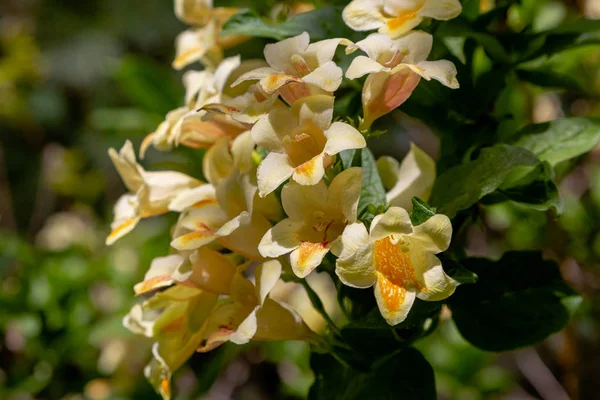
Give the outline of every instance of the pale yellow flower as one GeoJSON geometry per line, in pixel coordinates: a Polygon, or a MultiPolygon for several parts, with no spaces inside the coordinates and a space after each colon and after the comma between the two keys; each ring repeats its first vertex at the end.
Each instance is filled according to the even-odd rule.
{"type": "Polygon", "coordinates": [[[284,210],[289,217],[277,224],[265,234],[258,247],[261,254],[265,257],[275,258],[290,253],[290,260],[292,269],[297,276],[304,278],[314,270],[321,262],[330,249],[338,244],[341,235],[346,225],[354,223],[357,218],[357,208],[362,185],[362,169],[355,167],[346,170],[337,175],[332,181],[328,188],[323,180],[312,186],[303,186],[293,182],[284,186],[281,196],[284,210]]]}
{"type": "Polygon", "coordinates": [[[461,13],[462,7],[458,0],[352,0],[345,8],[342,15],[344,22],[353,29],[359,31],[366,31],[378,29],[380,33],[386,34],[393,38],[398,37],[414,28],[422,22],[424,18],[431,18],[439,20],[448,20],[456,17],[461,13]]]}
{"type": "Polygon", "coordinates": [[[367,146],[364,137],[354,128],[346,123],[338,122],[332,122],[333,112],[333,97],[325,95],[314,95],[297,100],[290,109],[273,109],[269,114],[254,125],[251,131],[254,142],[270,151],[258,168],[258,180],[259,194],[263,197],[272,192],[290,177],[302,185],[313,185],[318,183],[324,175],[326,168],[332,164],[335,155],[341,151],[348,149],[358,149],[367,146]]]}
{"type": "Polygon", "coordinates": [[[378,307],[385,320],[391,325],[395,325],[405,320],[416,298],[423,300],[434,301],[442,300],[450,296],[458,284],[444,272],[441,262],[435,255],[448,249],[452,234],[452,227],[448,216],[439,214],[432,217],[422,224],[413,227],[407,211],[399,207],[391,207],[386,213],[375,217],[372,222],[369,233],[361,222],[347,226],[342,236],[340,248],[336,249],[338,257],[336,265],[336,273],[343,283],[352,287],[365,288],[373,286],[378,307]]]}
{"type": "MultiPolygon", "coordinates": [[[[262,257],[258,251],[258,244],[263,236],[272,226],[270,220],[280,220],[282,212],[281,208],[274,194],[261,199],[257,193],[256,168],[251,168],[245,174],[225,163],[216,163],[217,167],[205,169],[212,172],[208,175],[215,186],[215,199],[197,202],[192,189],[173,201],[172,206],[173,211],[183,211],[177,224],[171,246],[179,250],[192,250],[215,242],[227,248],[252,259],[261,259],[262,257]]],[[[227,152],[227,145],[222,142],[210,150],[222,153],[227,152]]],[[[212,154],[209,159],[213,158],[212,154]]]]}
{"type": "Polygon", "coordinates": [[[144,139],[140,151],[140,156],[143,157],[147,149],[151,145],[162,151],[170,150],[180,144],[195,148],[207,148],[211,146],[220,138],[225,136],[232,139],[241,133],[249,129],[250,125],[233,119],[228,115],[217,113],[210,113],[201,109],[208,104],[221,103],[229,98],[229,93],[228,83],[242,71],[247,70],[248,66],[255,66],[257,62],[251,61],[242,63],[239,56],[224,59],[213,73],[207,70],[201,71],[189,71],[184,74],[183,81],[186,89],[185,106],[172,111],[168,113],[165,121],[161,123],[155,132],[150,134],[144,139]]]}
{"type": "Polygon", "coordinates": [[[433,159],[417,146],[411,143],[410,151],[400,164],[396,159],[384,155],[377,160],[378,171],[384,185],[387,190],[386,197],[387,203],[391,206],[401,207],[410,212],[412,209],[412,198],[417,197],[422,200],[427,201],[436,178],[436,165],[433,159]]]}
{"type": "Polygon", "coordinates": [[[343,72],[332,60],[339,44],[348,45],[352,42],[342,38],[328,39],[310,44],[309,33],[305,32],[300,35],[272,44],[266,45],[264,52],[265,58],[269,66],[261,68],[245,73],[233,83],[233,87],[247,80],[258,80],[263,91],[268,94],[272,94],[278,91],[284,100],[290,104],[301,98],[315,94],[332,94],[341,85],[343,72]]]}
{"type": "Polygon", "coordinates": [[[239,11],[239,8],[223,7],[214,7],[213,0],[175,0],[174,5],[176,16],[182,21],[188,24],[203,26],[209,23],[212,18],[222,23],[226,22],[229,18],[239,11]]]}
{"type": "Polygon", "coordinates": [[[364,113],[364,128],[369,128],[376,119],[390,112],[402,104],[410,96],[422,77],[427,80],[435,79],[446,86],[454,89],[460,87],[456,78],[457,71],[454,65],[448,60],[426,61],[432,48],[432,36],[426,32],[414,31],[394,41],[384,34],[371,34],[365,39],[347,48],[347,54],[360,49],[369,56],[358,56],[354,59],[346,72],[346,77],[350,79],[356,79],[368,74],[369,75],[363,87],[362,98],[364,113]]]}
{"type": "Polygon", "coordinates": [[[201,186],[203,182],[182,173],[170,171],[150,172],[145,171],[143,167],[137,163],[131,142],[127,141],[119,153],[113,149],[109,149],[109,155],[129,192],[121,197],[117,202],[114,209],[115,216],[112,225],[112,230],[105,242],[110,245],[133,229],[141,219],[162,214],[168,212],[170,203],[177,195],[181,191],[201,186]]]}

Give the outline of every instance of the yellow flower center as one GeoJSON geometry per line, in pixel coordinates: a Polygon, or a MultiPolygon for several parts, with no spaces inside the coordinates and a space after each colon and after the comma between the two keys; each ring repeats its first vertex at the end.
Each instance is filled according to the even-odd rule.
{"type": "Polygon", "coordinates": [[[326,143],[326,138],[322,130],[315,126],[311,121],[299,127],[293,132],[283,138],[284,147],[292,166],[296,167],[310,160],[314,157],[322,153],[326,143]]]}
{"type": "Polygon", "coordinates": [[[409,241],[399,236],[393,235],[377,240],[374,245],[373,262],[376,270],[394,285],[405,288],[415,288],[420,286],[419,282],[415,279],[415,272],[411,260],[410,245],[409,241]]]}

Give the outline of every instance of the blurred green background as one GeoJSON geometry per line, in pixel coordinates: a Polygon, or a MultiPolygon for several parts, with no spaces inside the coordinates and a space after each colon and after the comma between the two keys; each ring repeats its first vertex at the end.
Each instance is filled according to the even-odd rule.
{"type": "MultiPolygon", "coordinates": [[[[180,75],[170,69],[176,35],[186,27],[174,17],[171,0],[2,0],[0,7],[0,399],[158,399],[141,373],[148,359],[151,343],[134,336],[121,326],[121,319],[135,301],[132,286],[142,277],[153,258],[167,253],[172,215],[145,220],[135,231],[108,249],[103,245],[112,215],[112,205],[125,190],[105,153],[109,147],[119,148],[127,138],[137,144],[162,121],[166,113],[184,101],[180,75]]],[[[565,199],[565,214],[559,219],[509,203],[480,208],[480,222],[469,234],[468,254],[497,257],[507,249],[544,249],[546,256],[560,261],[564,278],[586,298],[570,327],[536,347],[497,355],[477,350],[463,341],[451,322],[443,322],[437,332],[417,345],[435,368],[439,394],[442,399],[593,399],[600,391],[600,291],[600,148],[580,159],[576,167],[565,165],[560,190],[565,199]]],[[[308,367],[309,349],[305,344],[283,343],[247,347],[225,346],[207,355],[197,355],[174,378],[180,398],[229,399],[304,398],[313,379],[308,367]]],[[[555,91],[516,81],[504,90],[501,105],[518,125],[572,115],[600,116],[600,46],[586,46],[551,57],[548,67],[585,84],[570,90],[555,91]]],[[[568,15],[585,13],[589,18],[600,18],[599,0],[526,0],[510,9],[506,21],[517,31],[528,25],[541,30],[558,24],[568,15]]],[[[188,169],[199,162],[198,152],[180,149],[168,154],[152,153],[144,165],[156,169],[188,169]]],[[[493,2],[481,0],[480,7],[489,7],[493,2]]]]}

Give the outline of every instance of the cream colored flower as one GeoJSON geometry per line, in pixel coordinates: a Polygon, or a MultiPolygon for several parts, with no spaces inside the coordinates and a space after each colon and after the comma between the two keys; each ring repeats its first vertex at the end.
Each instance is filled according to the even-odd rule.
{"type": "Polygon", "coordinates": [[[240,10],[238,8],[222,7],[213,7],[213,0],[175,0],[174,5],[176,16],[182,21],[188,24],[204,26],[214,19],[222,23],[226,22],[232,16],[240,10]]]}
{"type": "Polygon", "coordinates": [[[395,325],[405,320],[416,298],[423,300],[436,301],[450,297],[458,284],[444,272],[440,260],[434,255],[446,250],[451,242],[452,228],[449,218],[440,214],[434,216],[422,224],[413,227],[407,211],[399,207],[391,207],[386,213],[375,217],[368,232],[362,223],[351,224],[345,229],[341,240],[342,244],[337,252],[336,274],[344,284],[359,288],[367,288],[373,286],[377,303],[382,315],[390,325],[395,325]]]}
{"type": "Polygon", "coordinates": [[[436,178],[436,165],[434,160],[418,147],[411,143],[410,151],[400,163],[392,157],[384,156],[380,157],[377,161],[378,171],[385,187],[388,191],[386,195],[387,203],[391,206],[395,206],[403,208],[410,212],[412,209],[412,198],[417,197],[422,200],[427,201],[436,178]]]}
{"type": "Polygon", "coordinates": [[[268,94],[274,94],[277,90],[289,105],[301,98],[315,94],[332,94],[341,85],[343,72],[332,60],[339,44],[346,45],[352,44],[346,39],[338,38],[324,40],[311,44],[309,34],[305,32],[300,35],[280,41],[274,44],[269,44],[265,46],[264,54],[269,67],[259,68],[244,74],[233,83],[233,87],[247,80],[258,80],[263,91],[268,94]]]}
{"type": "Polygon", "coordinates": [[[210,113],[201,109],[208,104],[220,103],[228,98],[228,84],[233,77],[237,76],[238,71],[247,70],[248,65],[253,66],[257,63],[253,61],[241,63],[239,55],[223,60],[214,72],[206,71],[189,71],[184,74],[183,81],[186,89],[185,106],[172,111],[168,113],[165,121],[161,123],[155,132],[150,134],[144,139],[140,151],[140,156],[143,157],[148,147],[152,145],[159,150],[166,151],[180,144],[195,148],[207,148],[211,146],[221,137],[225,136],[232,138],[249,129],[250,125],[234,120],[228,115],[210,113]]]}
{"type": "Polygon", "coordinates": [[[456,78],[457,71],[454,65],[448,60],[426,61],[432,47],[432,35],[421,31],[414,31],[394,41],[384,34],[371,34],[365,39],[347,48],[347,54],[360,49],[369,56],[359,56],[354,59],[346,72],[346,77],[350,79],[356,79],[369,74],[363,88],[362,97],[364,112],[364,129],[369,128],[376,119],[390,112],[402,104],[410,96],[422,77],[427,80],[435,79],[446,86],[454,89],[460,87],[456,78]]]}
{"type": "Polygon", "coordinates": [[[179,203],[180,208],[174,211],[183,211],[178,222],[171,246],[179,250],[192,250],[208,244],[215,242],[250,259],[261,259],[262,257],[258,251],[258,245],[262,237],[272,226],[269,220],[279,220],[282,213],[280,205],[274,195],[263,198],[259,198],[257,194],[256,173],[255,168],[243,174],[234,168],[227,177],[221,177],[215,174],[212,179],[217,179],[215,200],[192,203],[194,199],[179,203]]]}
{"type": "Polygon", "coordinates": [[[261,254],[265,257],[275,258],[290,253],[290,260],[293,271],[298,276],[304,278],[318,266],[332,247],[336,246],[346,225],[354,223],[357,218],[357,208],[362,185],[362,169],[355,167],[346,170],[337,175],[332,181],[328,188],[322,180],[314,186],[303,186],[293,182],[285,185],[282,191],[282,201],[284,210],[288,217],[269,230],[262,239],[258,247],[261,254]]]}
{"type": "Polygon", "coordinates": [[[147,172],[137,163],[131,142],[127,141],[118,154],[113,148],[109,149],[109,155],[129,192],[121,197],[115,205],[115,216],[111,231],[105,242],[110,245],[133,229],[141,219],[169,212],[169,205],[180,191],[200,186],[203,183],[182,173],[169,171],[153,172],[147,172]]]}
{"type": "Polygon", "coordinates": [[[386,34],[393,38],[400,36],[414,28],[422,22],[424,18],[431,18],[439,20],[448,20],[456,17],[461,13],[462,7],[458,0],[352,0],[345,8],[342,15],[344,22],[354,30],[363,31],[378,29],[380,33],[386,34]]]}
{"type": "Polygon", "coordinates": [[[303,185],[313,185],[318,183],[324,175],[326,168],[333,163],[334,155],[346,149],[358,149],[366,146],[365,139],[356,129],[345,123],[339,122],[332,123],[333,109],[333,97],[325,95],[315,95],[300,99],[294,103],[291,109],[273,109],[267,116],[256,123],[251,131],[254,142],[270,151],[258,168],[258,181],[259,193],[262,198],[272,192],[291,176],[293,180],[303,185]]]}

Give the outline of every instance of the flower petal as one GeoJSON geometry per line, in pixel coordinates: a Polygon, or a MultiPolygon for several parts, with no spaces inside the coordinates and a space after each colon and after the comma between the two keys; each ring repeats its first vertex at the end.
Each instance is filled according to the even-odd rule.
{"type": "Polygon", "coordinates": [[[373,245],[366,240],[361,232],[355,227],[363,223],[358,223],[349,226],[353,226],[350,231],[347,227],[342,238],[343,247],[342,254],[343,257],[339,257],[336,263],[336,274],[345,285],[358,288],[367,288],[372,286],[376,283],[377,275],[373,263],[373,245]]]}
{"type": "Polygon", "coordinates": [[[264,51],[264,55],[267,62],[271,67],[280,71],[290,72],[291,62],[291,57],[295,54],[301,54],[305,52],[310,42],[310,36],[306,31],[301,34],[272,44],[266,44],[264,51]]]}
{"type": "Polygon", "coordinates": [[[130,192],[137,192],[143,183],[142,173],[145,171],[137,162],[131,141],[127,140],[124,145],[118,153],[114,148],[109,149],[108,153],[123,182],[130,192]]]}
{"type": "Polygon", "coordinates": [[[264,257],[259,252],[259,246],[261,240],[270,229],[271,229],[272,225],[266,218],[259,214],[254,214],[248,222],[240,224],[239,227],[227,236],[221,237],[219,239],[219,243],[225,247],[251,260],[260,260],[264,257]]]}
{"type": "Polygon", "coordinates": [[[170,286],[174,281],[172,275],[180,264],[183,262],[183,258],[177,254],[167,256],[165,257],[158,257],[153,260],[148,271],[145,275],[143,281],[134,286],[134,291],[136,295],[141,295],[159,288],[170,286]]]}
{"type": "Polygon", "coordinates": [[[282,143],[281,136],[287,134],[294,129],[296,123],[296,119],[290,110],[281,108],[275,108],[270,111],[268,115],[258,120],[251,130],[251,135],[254,142],[259,146],[263,147],[272,152],[284,153],[284,147],[282,143]]]}
{"type": "Polygon", "coordinates": [[[411,236],[411,240],[417,240],[426,251],[436,254],[448,250],[452,236],[452,226],[450,220],[446,215],[440,214],[436,214],[422,224],[418,225],[413,228],[413,233],[411,236]]]}
{"type": "Polygon", "coordinates": [[[324,148],[324,152],[330,155],[334,155],[344,150],[351,149],[360,149],[366,147],[366,142],[364,137],[358,130],[346,123],[340,122],[334,122],[329,129],[327,129],[324,133],[327,138],[326,144],[324,148]]]}
{"type": "Polygon", "coordinates": [[[328,92],[333,92],[338,89],[342,82],[343,70],[332,61],[328,61],[311,72],[302,78],[302,81],[316,86],[328,92]]]}
{"type": "Polygon", "coordinates": [[[392,38],[397,38],[408,32],[417,26],[422,22],[423,18],[416,10],[410,12],[406,12],[399,16],[386,19],[385,25],[381,26],[378,31],[381,33],[388,35],[392,38]]]}
{"type": "Polygon", "coordinates": [[[383,5],[383,0],[353,0],[343,9],[342,17],[345,23],[351,28],[358,31],[364,31],[376,29],[383,25],[385,21],[385,18],[381,12],[381,9],[383,5]]]}
{"type": "Polygon", "coordinates": [[[357,56],[352,62],[348,68],[345,74],[346,78],[353,80],[361,77],[367,74],[378,72],[387,71],[390,69],[380,64],[376,61],[368,57],[362,56],[357,56]]]}
{"type": "MultiPolygon", "coordinates": [[[[408,211],[412,211],[412,197],[418,197],[427,202],[436,177],[436,168],[435,161],[419,148],[412,143],[410,151],[399,166],[397,172],[395,184],[386,195],[386,199],[390,205],[404,208],[408,211]]],[[[377,163],[379,167],[384,162],[381,158],[377,163]]]]}
{"type": "Polygon", "coordinates": [[[421,31],[413,31],[403,36],[399,39],[393,41],[393,47],[405,55],[402,59],[402,63],[411,64],[416,64],[427,59],[432,49],[433,41],[433,37],[431,34],[421,31]]]}
{"type": "Polygon", "coordinates": [[[302,242],[301,245],[290,254],[290,260],[293,272],[300,278],[304,278],[320,265],[323,259],[330,249],[331,245],[330,243],[322,242],[318,243],[302,242]]]}
{"type": "Polygon", "coordinates": [[[414,302],[416,295],[415,291],[410,291],[403,287],[396,285],[390,281],[382,274],[377,274],[377,282],[374,290],[377,304],[382,316],[389,324],[393,326],[398,324],[405,320],[414,302]]]}
{"type": "Polygon", "coordinates": [[[398,207],[390,207],[383,215],[377,216],[374,218],[371,224],[370,233],[371,240],[375,241],[392,235],[396,235],[400,234],[404,235],[413,233],[412,224],[408,213],[405,209],[398,207]]]}
{"type": "Polygon", "coordinates": [[[295,173],[295,169],[291,166],[287,155],[279,153],[271,152],[262,161],[258,167],[257,172],[257,176],[259,192],[259,197],[264,197],[271,193],[291,176],[295,173]]]}
{"type": "Polygon", "coordinates": [[[330,126],[333,117],[334,97],[332,96],[320,94],[304,97],[294,102],[291,110],[293,114],[297,116],[298,124],[301,125],[308,123],[312,123],[322,130],[324,131],[330,126]]]}
{"type": "Polygon", "coordinates": [[[302,185],[314,185],[318,183],[323,177],[325,173],[324,160],[324,154],[322,153],[313,158],[294,168],[293,167],[293,172],[292,179],[302,185]]]}
{"type": "Polygon", "coordinates": [[[236,269],[232,262],[224,255],[215,250],[205,246],[200,248],[190,256],[190,262],[181,264],[177,270],[172,276],[174,280],[187,287],[191,287],[218,294],[229,294],[232,280],[236,271],[236,269]]]}
{"type": "Polygon", "coordinates": [[[366,228],[362,222],[356,222],[346,226],[340,240],[332,247],[331,251],[336,257],[344,259],[353,255],[361,246],[369,241],[369,235],[366,228]]]}
{"type": "Polygon", "coordinates": [[[328,189],[327,204],[332,209],[341,211],[346,223],[354,223],[357,218],[357,211],[362,185],[363,177],[362,168],[358,167],[354,167],[343,171],[336,176],[332,181],[328,189]]]}
{"type": "Polygon", "coordinates": [[[315,54],[316,56],[317,64],[320,66],[330,61],[332,61],[338,46],[341,44],[345,46],[351,45],[353,43],[347,39],[341,38],[334,38],[332,39],[327,39],[316,42],[309,45],[306,50],[306,54],[315,54]]]}
{"type": "Polygon", "coordinates": [[[462,7],[459,0],[430,0],[425,2],[425,5],[418,11],[422,16],[439,20],[447,20],[452,19],[458,16],[462,12],[462,7]]]}
{"type": "Polygon", "coordinates": [[[314,211],[319,211],[325,209],[328,194],[328,190],[324,181],[319,181],[316,185],[308,186],[301,185],[295,182],[290,182],[284,186],[281,195],[281,199],[284,210],[288,217],[294,220],[300,221],[304,220],[307,216],[312,215],[314,211]]]}
{"type": "Polygon", "coordinates": [[[256,283],[257,297],[260,305],[262,305],[269,294],[279,280],[282,272],[282,264],[277,260],[268,260],[257,267],[255,271],[256,283]]]}
{"type": "Polygon", "coordinates": [[[253,70],[247,72],[238,77],[231,85],[231,87],[235,87],[239,85],[243,82],[250,80],[261,80],[270,76],[280,74],[282,72],[269,67],[260,67],[253,70]]]}
{"type": "Polygon", "coordinates": [[[215,198],[215,189],[213,185],[208,184],[204,184],[193,188],[187,189],[179,191],[168,206],[170,211],[182,212],[195,204],[206,201],[213,201],[215,198]]]}
{"type": "Polygon", "coordinates": [[[444,85],[450,88],[455,89],[459,88],[459,83],[456,77],[457,75],[457,71],[455,65],[451,62],[447,60],[439,60],[435,61],[422,61],[416,66],[421,69],[421,76],[428,80],[433,79],[437,80],[444,85]]]}
{"type": "Polygon", "coordinates": [[[264,257],[276,258],[280,256],[288,253],[296,249],[301,245],[301,241],[298,239],[297,234],[304,225],[303,221],[295,221],[289,218],[287,218],[277,224],[266,233],[262,239],[258,247],[260,254],[264,257]]]}
{"type": "Polygon", "coordinates": [[[231,144],[231,152],[233,159],[234,167],[238,168],[242,172],[246,172],[251,169],[253,165],[252,156],[255,146],[255,144],[252,138],[250,130],[241,134],[235,138],[231,144]]]}

